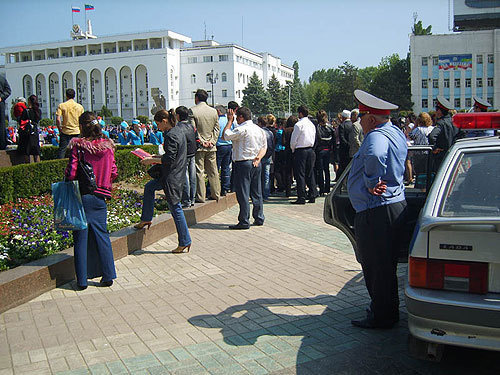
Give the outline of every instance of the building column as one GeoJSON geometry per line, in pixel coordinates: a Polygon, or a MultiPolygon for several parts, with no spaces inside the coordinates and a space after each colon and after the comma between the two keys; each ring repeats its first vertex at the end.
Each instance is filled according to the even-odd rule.
{"type": "Polygon", "coordinates": [[[122,118],[122,114],[121,95],[122,95],[121,88],[121,78],[120,69],[115,67],[113,67],[115,72],[116,80],[116,92],[117,104],[118,116],[122,118]]]}
{"type": "Polygon", "coordinates": [[[132,69],[131,67],[131,79],[132,87],[131,91],[132,106],[133,114],[133,118],[136,118],[137,114],[137,102],[138,98],[137,97],[136,86],[135,73],[135,69],[132,69]]]}
{"type": "MultiPolygon", "coordinates": [[[[107,108],[106,89],[106,83],[105,76],[106,72],[105,70],[103,71],[99,70],[100,72],[101,91],[102,103],[102,105],[106,106],[107,108]]],[[[103,107],[101,106],[101,107],[99,110],[103,107]]]]}
{"type": "MultiPolygon", "coordinates": [[[[52,118],[51,108],[50,101],[50,81],[49,76],[43,75],[45,82],[45,90],[44,97],[45,101],[44,106],[46,111],[45,113],[48,118],[52,118]]],[[[43,115],[43,110],[42,113],[43,115]]]]}

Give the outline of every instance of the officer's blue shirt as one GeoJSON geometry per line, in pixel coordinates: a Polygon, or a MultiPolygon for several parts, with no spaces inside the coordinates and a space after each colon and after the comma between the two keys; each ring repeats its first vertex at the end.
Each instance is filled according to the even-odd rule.
{"type": "Polygon", "coordinates": [[[159,145],[164,143],[163,133],[161,131],[157,131],[157,132],[152,131],[150,135],[150,143],[152,143],[154,145],[159,145]]]}
{"type": "MultiPolygon", "coordinates": [[[[220,131],[218,139],[216,145],[217,146],[232,145],[232,141],[226,140],[222,138],[225,126],[226,126],[228,121],[226,116],[219,116],[219,123],[220,131]]],[[[234,130],[234,121],[231,126],[231,130],[234,130]]]]}
{"type": "Polygon", "coordinates": [[[403,179],[407,154],[407,145],[405,136],[401,130],[390,122],[378,126],[366,135],[360,149],[354,156],[348,179],[348,192],[350,200],[356,212],[360,212],[369,209],[398,202],[405,199],[403,179]],[[386,192],[379,196],[371,194],[368,189],[372,189],[381,180],[385,181],[387,186],[386,192]]]}

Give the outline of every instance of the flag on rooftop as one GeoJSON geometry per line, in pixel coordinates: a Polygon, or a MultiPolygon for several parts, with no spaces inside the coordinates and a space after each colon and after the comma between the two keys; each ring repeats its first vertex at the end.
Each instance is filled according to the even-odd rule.
{"type": "Polygon", "coordinates": [[[90,10],[94,10],[94,6],[93,5],[85,4],[85,9],[86,11],[90,10]]]}
{"type": "Polygon", "coordinates": [[[72,7],[72,12],[75,13],[79,13],[81,11],[80,7],[72,7]]]}

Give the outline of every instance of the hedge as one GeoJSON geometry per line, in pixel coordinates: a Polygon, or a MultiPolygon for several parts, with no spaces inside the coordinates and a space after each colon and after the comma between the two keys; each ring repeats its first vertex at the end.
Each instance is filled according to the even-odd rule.
{"type": "MultiPolygon", "coordinates": [[[[63,180],[64,172],[69,159],[56,159],[54,160],[46,160],[36,163],[16,165],[16,166],[0,168],[0,205],[19,198],[26,198],[43,194],[51,191],[51,184],[63,180]]],[[[135,175],[146,168],[139,163],[139,159],[134,155],[130,151],[140,146],[119,146],[115,152],[115,158],[118,170],[118,175],[117,182],[126,179],[135,175]]],[[[159,146],[149,145],[139,147],[150,153],[156,153],[159,146]]],[[[53,147],[56,151],[58,147],[53,147]]]]}
{"type": "MultiPolygon", "coordinates": [[[[57,159],[59,147],[55,146],[41,146],[41,153],[40,158],[43,162],[43,160],[52,160],[57,159]]],[[[158,146],[152,145],[144,145],[140,146],[132,145],[115,145],[117,151],[120,150],[127,150],[131,151],[138,147],[143,149],[150,153],[158,153],[158,146]]]]}

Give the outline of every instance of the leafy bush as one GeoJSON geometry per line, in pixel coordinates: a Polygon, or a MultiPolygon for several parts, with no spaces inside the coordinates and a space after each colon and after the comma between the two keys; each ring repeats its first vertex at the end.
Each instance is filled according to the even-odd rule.
{"type": "Polygon", "coordinates": [[[39,122],[39,127],[45,127],[52,126],[54,125],[54,121],[52,119],[48,118],[42,118],[39,122]]]}
{"type": "Polygon", "coordinates": [[[143,115],[139,115],[138,117],[137,115],[137,118],[140,122],[144,124],[148,123],[149,119],[148,117],[143,115]]]}
{"type": "MultiPolygon", "coordinates": [[[[68,159],[44,160],[38,163],[25,164],[9,167],[0,168],[0,205],[18,198],[27,198],[33,196],[37,196],[51,191],[51,184],[62,180],[64,176],[64,171],[68,163],[68,159]]],[[[119,146],[115,152],[115,159],[118,170],[118,177],[117,181],[120,181],[145,171],[146,167],[139,163],[139,158],[129,152],[139,146],[119,146]]],[[[42,155],[47,155],[58,150],[56,146],[42,147],[42,155]]],[[[139,147],[150,153],[156,153],[159,146],[149,145],[139,147]]]]}
{"type": "MultiPolygon", "coordinates": [[[[41,149],[41,157],[40,155],[41,160],[52,160],[57,159],[58,155],[58,147],[54,146],[43,146],[41,149]]],[[[158,146],[152,145],[143,145],[139,146],[135,145],[116,145],[115,143],[116,150],[127,150],[131,151],[139,147],[143,149],[148,152],[153,154],[158,152],[158,146]]],[[[66,156],[69,156],[68,152],[66,156]]]]}
{"type": "Polygon", "coordinates": [[[110,120],[113,125],[118,126],[120,125],[123,120],[123,118],[116,116],[112,116],[110,120]]]}

